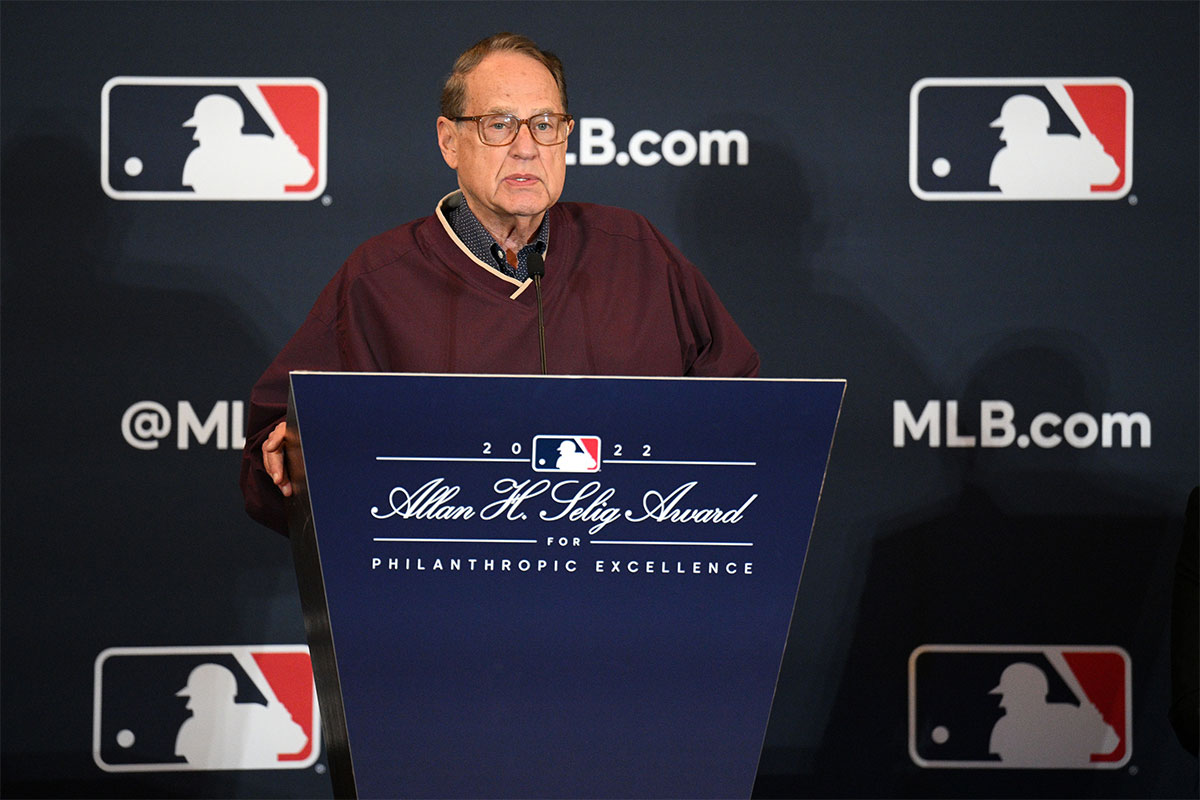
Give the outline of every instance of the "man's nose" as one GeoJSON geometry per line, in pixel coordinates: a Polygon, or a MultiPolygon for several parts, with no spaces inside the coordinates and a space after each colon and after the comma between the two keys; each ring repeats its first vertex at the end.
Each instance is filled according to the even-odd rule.
{"type": "Polygon", "coordinates": [[[539,146],[532,136],[529,121],[522,121],[518,126],[516,137],[510,147],[510,153],[516,156],[522,157],[531,158],[537,155],[537,149],[539,146]]]}

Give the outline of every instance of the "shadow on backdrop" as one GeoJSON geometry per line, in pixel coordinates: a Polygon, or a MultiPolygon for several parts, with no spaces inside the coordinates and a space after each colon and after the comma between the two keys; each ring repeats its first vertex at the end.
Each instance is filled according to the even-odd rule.
{"type": "MultiPolygon", "coordinates": [[[[1169,618],[1170,564],[1179,541],[1171,498],[1114,470],[1093,467],[1087,452],[1064,444],[1055,448],[962,449],[942,452],[961,466],[961,487],[950,500],[895,519],[873,545],[845,672],[814,777],[796,781],[790,796],[885,796],[904,786],[903,797],[1020,797],[1032,792],[1063,797],[1129,796],[1134,786],[1157,780],[1172,786],[1170,771],[1155,763],[1167,707],[1141,707],[1136,698],[1153,698],[1150,683],[1164,671],[1147,664],[1133,664],[1133,762],[1143,770],[1055,770],[1039,771],[1036,784],[1020,769],[921,769],[909,759],[908,732],[900,721],[908,718],[907,660],[916,647],[927,644],[1064,645],[1120,646],[1133,653],[1157,650],[1169,618]],[[871,770],[846,760],[851,753],[871,761],[871,770]],[[876,724],[879,719],[894,720],[886,728],[876,724]]],[[[1102,358],[1090,343],[1064,332],[1037,330],[1018,333],[997,344],[974,368],[960,406],[978,413],[980,400],[1004,398],[1019,409],[1051,409],[1065,417],[1076,410],[1104,408],[1105,377],[1102,358]]],[[[943,748],[955,758],[990,760],[986,734],[1003,713],[996,695],[984,700],[987,718],[971,720],[975,741],[963,745],[971,730],[949,730],[947,739],[917,742],[927,753],[943,748]]],[[[961,430],[978,432],[978,419],[966,413],[961,430]]]]}
{"type": "Polygon", "coordinates": [[[914,506],[944,495],[949,486],[939,454],[922,448],[897,449],[892,446],[892,399],[901,397],[917,403],[943,396],[914,342],[854,283],[853,275],[892,270],[893,264],[841,264],[839,251],[849,233],[833,226],[829,190],[819,167],[805,162],[771,120],[737,116],[706,119],[706,129],[725,130],[750,127],[759,132],[748,164],[735,170],[689,170],[681,183],[678,226],[704,263],[724,266],[718,291],[726,305],[739,309],[738,323],[758,349],[763,362],[762,377],[846,378],[848,382],[759,771],[758,792],[790,791],[790,776],[809,772],[828,719],[838,711],[833,702],[849,647],[851,619],[862,588],[870,546],[881,523],[914,506]]]}
{"type": "MultiPolygon", "coordinates": [[[[2,771],[5,796],[264,796],[311,791],[311,785],[279,773],[268,782],[253,773],[103,774],[89,757],[91,729],[64,730],[62,720],[88,720],[93,702],[92,664],[103,649],[114,646],[211,645],[304,640],[297,602],[293,620],[274,612],[296,593],[287,543],[261,531],[243,516],[237,482],[239,451],[190,439],[188,450],[178,447],[178,403],[188,401],[202,423],[217,402],[242,399],[268,359],[252,326],[221,297],[197,292],[129,287],[112,278],[122,267],[121,243],[130,214],[103,194],[98,179],[99,154],[62,119],[35,119],[3,146],[0,200],[3,252],[0,322],[4,389],[3,450],[3,736],[8,743],[2,771]],[[162,404],[174,418],[172,429],[153,449],[136,449],[123,438],[122,417],[130,406],[146,399],[162,404]]],[[[125,696],[104,699],[137,720],[162,709],[162,698],[125,696]]],[[[167,273],[184,267],[165,261],[145,267],[167,273]]]]}

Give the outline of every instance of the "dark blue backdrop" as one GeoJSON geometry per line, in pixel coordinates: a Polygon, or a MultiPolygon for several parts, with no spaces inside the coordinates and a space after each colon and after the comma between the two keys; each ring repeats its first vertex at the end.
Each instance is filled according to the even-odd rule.
{"type": "MultiPolygon", "coordinates": [[[[323,762],[301,771],[105,774],[91,759],[94,660],[108,646],[300,643],[303,632],[287,542],[245,519],[236,486],[241,406],[253,381],[303,318],[320,289],[357,242],[430,210],[454,182],[433,141],[438,88],[456,53],[495,30],[518,29],[564,57],[575,116],[611,122],[615,154],[640,130],[675,136],[674,162],[703,131],[743,131],[746,163],[579,164],[569,168],[565,198],[621,205],[642,212],[698,264],[762,355],[764,376],[848,378],[848,388],[758,775],[763,796],[1193,796],[1197,761],[1180,747],[1167,721],[1170,590],[1186,495],[1198,478],[1198,6],[1194,3],[4,3],[0,8],[3,434],[2,774],[6,796],[318,796],[330,790],[323,762]],[[317,78],[328,89],[328,180],[323,196],[305,202],[114,201],[100,187],[101,89],[114,76],[317,78]],[[1116,770],[920,769],[907,755],[907,658],[925,644],[1120,646],[1131,656],[1133,758],[1116,770]],[[921,78],[1121,78],[1133,88],[1132,191],[1120,200],[1024,202],[923,202],[908,188],[909,92],[921,78]],[[1021,434],[1042,411],[1077,419],[1076,434],[1107,413],[1144,413],[1152,432],[1150,445],[948,447],[947,417],[957,408],[957,434],[980,436],[980,401],[1010,402],[1021,434]],[[942,445],[902,433],[896,447],[897,400],[914,420],[935,400],[942,445]]],[[[118,112],[109,128],[135,124],[118,112]]]]}

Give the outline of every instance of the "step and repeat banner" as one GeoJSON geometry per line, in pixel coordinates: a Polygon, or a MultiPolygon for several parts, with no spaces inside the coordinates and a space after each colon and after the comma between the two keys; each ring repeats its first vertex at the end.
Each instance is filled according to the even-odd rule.
{"type": "Polygon", "coordinates": [[[763,377],[847,378],[848,384],[757,773],[758,797],[1194,797],[1198,764],[1171,724],[1172,596],[1188,494],[1198,480],[1199,24],[1197,3],[3,3],[0,7],[2,486],[2,792],[7,797],[320,797],[332,794],[288,541],[245,517],[237,482],[249,390],[342,262],[362,240],[430,212],[456,181],[435,146],[439,87],[459,51],[494,31],[517,30],[563,57],[574,117],[564,199],[622,206],[643,214],[698,265],[763,358],[763,377]]]}

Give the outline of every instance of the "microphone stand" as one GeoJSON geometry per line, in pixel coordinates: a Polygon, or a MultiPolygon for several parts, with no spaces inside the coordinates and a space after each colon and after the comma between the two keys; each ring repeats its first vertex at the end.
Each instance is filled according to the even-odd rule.
{"type": "Polygon", "coordinates": [[[545,273],[544,259],[540,253],[534,251],[529,256],[527,265],[529,273],[532,277],[534,282],[538,316],[538,328],[541,371],[543,375],[548,374],[546,359],[545,333],[541,289],[541,279],[545,273]]]}

